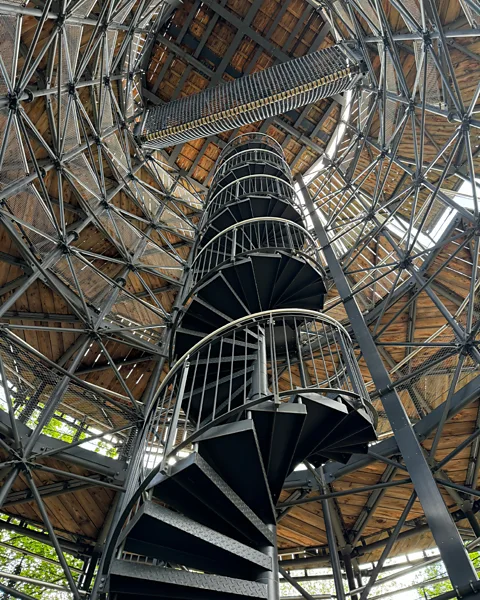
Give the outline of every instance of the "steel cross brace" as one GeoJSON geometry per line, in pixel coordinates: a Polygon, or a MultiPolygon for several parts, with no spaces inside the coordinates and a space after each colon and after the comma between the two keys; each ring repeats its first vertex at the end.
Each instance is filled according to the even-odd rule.
{"type": "Polygon", "coordinates": [[[408,470],[432,533],[440,552],[453,586],[461,592],[468,593],[471,589],[470,584],[479,580],[466,550],[460,535],[448,511],[423,453],[418,439],[397,393],[391,386],[391,380],[379,354],[370,332],[366,324],[340,264],[337,259],[302,177],[298,176],[297,180],[308,212],[311,218],[331,274],[343,303],[359,345],[377,389],[386,391],[382,396],[382,401],[393,431],[395,438],[408,470]]]}

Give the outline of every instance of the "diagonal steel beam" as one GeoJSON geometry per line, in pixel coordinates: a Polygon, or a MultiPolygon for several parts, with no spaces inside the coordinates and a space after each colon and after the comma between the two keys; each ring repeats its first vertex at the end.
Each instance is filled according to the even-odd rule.
{"type": "Polygon", "coordinates": [[[470,582],[478,580],[477,576],[458,531],[448,511],[423,453],[418,439],[397,393],[391,389],[391,381],[387,371],[382,362],[362,314],[351,292],[350,287],[337,259],[301,175],[298,180],[305,204],[312,219],[317,236],[322,247],[333,278],[340,295],[373,380],[378,390],[385,390],[382,401],[400,450],[402,454],[424,512],[453,584],[462,590],[469,590],[470,582]]]}

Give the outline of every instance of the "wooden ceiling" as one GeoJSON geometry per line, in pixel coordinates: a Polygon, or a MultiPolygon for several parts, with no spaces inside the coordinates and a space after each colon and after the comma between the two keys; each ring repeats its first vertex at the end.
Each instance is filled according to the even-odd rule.
{"type": "MultiPolygon", "coordinates": [[[[264,69],[274,64],[332,45],[334,41],[329,25],[307,0],[296,0],[292,2],[278,2],[274,0],[230,1],[224,2],[211,2],[187,1],[181,5],[161,31],[153,51],[146,77],[149,100],[154,103],[165,102],[198,92],[210,86],[264,69]]],[[[169,163],[179,168],[204,189],[213,166],[224,144],[240,132],[260,130],[269,134],[282,144],[286,158],[294,173],[306,171],[322,155],[339,118],[341,97],[334,99],[324,99],[317,103],[239,130],[187,143],[167,150],[169,163]]]]}
{"type": "MultiPolygon", "coordinates": [[[[301,0],[285,2],[249,0],[186,1],[179,6],[159,30],[146,71],[146,99],[152,103],[165,102],[333,44],[332,29],[311,3],[301,0]]],[[[93,168],[102,169],[109,200],[119,215],[163,249],[186,261],[203,204],[191,191],[205,192],[216,160],[224,144],[239,132],[235,131],[174,147],[146,162],[128,133],[121,135],[118,130],[108,135],[111,145],[102,156],[88,156],[93,168]],[[151,186],[170,211],[163,214],[160,228],[153,228],[131,186],[118,189],[120,178],[112,155],[119,144],[135,166],[130,170],[145,189],[151,186]]],[[[397,270],[376,282],[372,281],[388,270],[381,266],[365,279],[365,270],[389,256],[394,249],[387,238],[370,240],[351,264],[351,284],[365,288],[356,295],[365,313],[380,316],[369,325],[375,335],[387,324],[379,339],[383,359],[395,382],[426,364],[439,349],[387,345],[392,343],[421,342],[435,334],[437,341],[455,341],[449,324],[425,292],[415,302],[415,311],[407,309],[408,295],[404,295],[382,313],[377,308],[393,286],[397,270]]],[[[49,361],[68,368],[85,334],[73,301],[66,302],[63,285],[75,290],[58,268],[54,278],[38,277],[11,304],[1,319],[19,339],[38,351],[47,360],[37,359],[41,369],[53,368],[49,361]]],[[[162,355],[155,337],[150,347],[130,345],[127,338],[114,335],[103,338],[103,346],[93,339],[78,364],[77,377],[129,410],[150,393],[149,383],[162,355]],[[118,376],[119,367],[124,375],[127,390],[118,376]]],[[[294,174],[304,173],[322,157],[339,120],[343,99],[339,96],[239,130],[263,130],[280,142],[294,174]]],[[[473,226],[459,217],[449,235],[453,240],[435,252],[424,275],[435,279],[436,290],[448,311],[460,320],[465,318],[465,301],[471,292],[475,258],[469,245],[458,248],[473,226]]],[[[97,485],[94,489],[69,491],[44,500],[56,531],[70,541],[80,539],[93,548],[113,501],[114,491],[97,485]]],[[[124,284],[129,296],[115,303],[115,321],[158,322],[160,308],[168,315],[174,304],[179,285],[164,263],[159,270],[130,271],[124,284]]],[[[335,502],[341,525],[348,535],[368,513],[368,522],[361,534],[360,544],[385,539],[398,520],[413,490],[410,483],[385,490],[373,512],[367,508],[372,494],[365,492],[341,497],[335,502]]],[[[0,223],[0,292],[2,302],[9,302],[32,274],[32,264],[25,249],[32,240],[32,223],[21,231],[25,247],[12,237],[10,229],[29,219],[27,196],[14,221],[0,223]]],[[[414,423],[444,402],[459,357],[446,355],[399,390],[409,416],[414,423]]],[[[282,516],[279,527],[280,547],[286,552],[315,557],[326,541],[321,505],[317,501],[293,508],[282,516]]],[[[58,169],[48,166],[48,150],[32,137],[32,147],[46,170],[43,182],[59,219],[59,202],[63,202],[68,227],[75,228],[87,218],[87,191],[58,169]]],[[[111,281],[120,276],[124,264],[113,229],[94,221],[82,228],[73,246],[111,281]]],[[[452,60],[465,101],[471,99],[478,83],[479,38],[457,38],[450,45],[452,60]]],[[[433,460],[440,461],[479,427],[479,404],[476,399],[447,423],[433,460]]],[[[445,474],[452,482],[477,487],[479,462],[478,446],[468,446],[444,467],[445,474]]],[[[333,492],[375,484],[387,477],[404,479],[405,473],[388,474],[389,465],[376,462],[342,477],[332,484],[333,492]]],[[[430,112],[426,118],[425,162],[431,160],[458,125],[430,112]]],[[[4,512],[38,526],[42,522],[30,498],[14,496],[24,490],[26,482],[18,478],[4,512]]],[[[47,144],[54,142],[45,96],[25,105],[25,112],[47,144]]],[[[446,27],[469,28],[458,1],[440,0],[439,12],[446,27]]],[[[405,536],[393,550],[402,553],[432,546],[431,535],[423,529],[415,536],[405,536]]],[[[409,41],[399,48],[403,71],[410,87],[415,79],[414,48],[409,41]]],[[[385,200],[407,186],[402,168],[393,164],[383,193],[385,200]]],[[[346,323],[346,315],[332,286],[326,303],[328,314],[346,323]]],[[[359,175],[375,161],[379,148],[364,146],[354,174],[359,175]]],[[[398,154],[403,164],[413,160],[413,134],[404,134],[398,154]]],[[[390,435],[390,427],[380,400],[370,385],[380,417],[379,433],[383,440],[390,435]]],[[[26,16],[21,36],[25,48],[32,42],[38,17],[26,16]]],[[[91,476],[94,471],[51,459],[50,466],[82,476],[91,476]]],[[[456,392],[477,376],[478,367],[465,361],[456,392]]],[[[384,1],[385,9],[393,31],[407,31],[397,11],[384,1]]],[[[416,501],[404,531],[424,523],[422,507],[416,501]]],[[[465,497],[441,490],[450,511],[457,512],[465,497]]],[[[92,91],[85,89],[79,96],[89,117],[94,117],[92,91]]],[[[38,487],[66,479],[39,471],[35,474],[38,487]]],[[[373,171],[362,183],[363,192],[374,194],[379,171],[373,171]]],[[[87,306],[95,306],[95,273],[89,270],[92,279],[80,284],[93,295],[87,306]]],[[[39,88],[48,67],[45,57],[31,83],[39,88]]],[[[81,52],[86,49],[95,26],[84,25],[81,52]]],[[[378,142],[379,118],[376,113],[370,132],[372,144],[378,142]]],[[[451,174],[441,186],[446,190],[456,189],[459,181],[451,174]]],[[[325,195],[339,188],[339,180],[332,178],[323,188],[325,195]]],[[[373,70],[380,72],[378,49],[371,45],[373,70]]],[[[348,229],[352,218],[347,211],[339,215],[339,224],[348,229]]],[[[34,370],[24,378],[33,390],[39,381],[34,370]]],[[[379,549],[359,555],[363,562],[379,556],[379,549]]],[[[311,191],[316,194],[326,175],[311,182],[311,191]]],[[[442,158],[431,181],[435,183],[446,163],[442,158]]],[[[412,202],[403,204],[400,213],[409,218],[412,202]]],[[[360,358],[364,379],[371,384],[364,360],[360,358]]],[[[84,417],[93,423],[93,409],[87,407],[84,417]]],[[[421,196],[414,210],[419,211],[428,196],[421,196]]],[[[433,435],[422,442],[428,452],[433,435]]],[[[476,160],[478,135],[472,135],[476,160]]],[[[121,47],[123,33],[116,39],[116,51],[121,47]]],[[[347,129],[344,147],[354,135],[347,129]]],[[[52,29],[46,26],[41,35],[46,39],[52,29]]],[[[409,279],[408,271],[401,273],[399,282],[409,279]]],[[[33,182],[37,191],[43,191],[39,181],[33,182]]],[[[468,523],[461,519],[458,524],[467,530],[468,523]]],[[[8,113],[2,108],[2,126],[8,113]]],[[[87,273],[79,264],[76,274],[87,273]]],[[[282,502],[291,495],[284,491],[282,502]]],[[[68,414],[68,402],[61,408],[68,414]]]]}

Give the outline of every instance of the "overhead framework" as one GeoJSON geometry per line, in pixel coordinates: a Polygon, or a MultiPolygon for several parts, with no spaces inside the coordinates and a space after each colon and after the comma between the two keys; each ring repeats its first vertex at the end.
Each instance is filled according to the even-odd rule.
{"type": "MultiPolygon", "coordinates": [[[[321,467],[329,458],[346,462],[353,453],[366,453],[368,442],[375,440],[376,417],[354,357],[351,340],[341,324],[320,314],[325,288],[318,253],[306,229],[302,208],[296,201],[289,170],[278,143],[263,134],[246,134],[234,139],[221,153],[210,189],[178,315],[171,337],[172,366],[148,412],[123,505],[124,509],[110,541],[102,572],[100,591],[119,600],[134,598],[217,598],[236,600],[244,597],[269,600],[280,599],[275,507],[286,477],[304,460],[321,467]],[[142,565],[137,565],[131,554],[142,556],[142,565]]],[[[338,599],[344,597],[337,556],[335,574],[338,599]]],[[[324,510],[329,543],[335,545],[333,527],[324,510]]]]}
{"type": "Polygon", "coordinates": [[[148,111],[139,141],[144,147],[163,148],[226,131],[279,115],[344,91],[354,86],[361,75],[361,67],[348,49],[336,45],[232,81],[154,108],[148,111]]]}
{"type": "Polygon", "coordinates": [[[78,600],[90,589],[106,533],[115,514],[117,493],[123,492],[129,460],[143,419],[143,405],[154,391],[148,384],[150,375],[161,376],[166,350],[161,346],[172,303],[172,291],[178,287],[202,202],[173,169],[165,168],[158,156],[146,155],[136,144],[129,129],[141,114],[140,69],[158,28],[177,6],[169,2],[65,2],[34,5],[8,0],[0,4],[0,410],[0,490],[2,559],[0,588],[5,596],[25,598],[44,593],[44,586],[78,600]]]}
{"type": "MultiPolygon", "coordinates": [[[[143,113],[143,100],[164,102],[337,43],[359,44],[368,72],[361,85],[343,95],[247,126],[274,135],[293,173],[302,173],[317,214],[358,305],[391,381],[377,386],[356,349],[362,374],[378,413],[378,444],[344,464],[333,459],[324,464],[325,489],[318,470],[291,474],[278,504],[277,535],[284,572],[331,563],[321,504],[327,495],[344,579],[356,577],[363,596],[375,593],[378,575],[388,574],[388,557],[434,545],[420,501],[411,499],[413,489],[401,449],[382,401],[396,390],[440,492],[462,539],[472,551],[480,534],[477,520],[480,459],[478,397],[478,189],[473,183],[478,179],[479,9],[475,0],[356,2],[228,2],[186,0],[181,3],[139,2],[0,3],[1,99],[0,282],[2,327],[1,422],[2,543],[12,546],[9,564],[21,572],[1,578],[2,591],[12,596],[47,595],[42,584],[57,585],[76,599],[89,589],[125,480],[144,410],[166,372],[164,334],[181,305],[175,299],[204,205],[196,191],[204,191],[216,159],[232,134],[214,134],[162,153],[142,151],[130,129],[143,113]],[[35,559],[19,546],[28,537],[42,544],[35,559]],[[27,569],[34,560],[50,566],[35,573],[27,569]],[[359,571],[362,562],[379,560],[378,566],[359,571]]],[[[355,342],[356,334],[333,285],[325,299],[325,313],[341,323],[355,342]]],[[[439,558],[423,556],[408,572],[439,558]]]]}

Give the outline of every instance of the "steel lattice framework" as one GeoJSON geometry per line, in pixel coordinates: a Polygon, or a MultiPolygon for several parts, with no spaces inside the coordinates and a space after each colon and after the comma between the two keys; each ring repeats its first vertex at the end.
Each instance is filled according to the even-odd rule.
{"type": "MultiPolygon", "coordinates": [[[[86,544],[79,535],[62,532],[44,498],[88,486],[121,493],[144,406],[150,402],[164,371],[165,337],[173,305],[172,294],[179,288],[202,203],[192,183],[167,165],[162,154],[141,150],[132,131],[143,113],[141,81],[156,36],[177,6],[168,0],[22,3],[13,1],[0,2],[0,219],[4,244],[0,260],[12,269],[2,282],[0,355],[2,479],[0,502],[6,511],[17,502],[33,502],[38,518],[5,520],[3,528],[51,545],[64,575],[59,591],[74,599],[90,588],[102,542],[86,544]],[[51,309],[21,310],[21,300],[41,287],[52,294],[51,309]],[[37,341],[56,335],[69,336],[52,358],[37,341]],[[80,451],[101,440],[117,461],[98,454],[96,463],[80,451]],[[99,366],[112,372],[109,386],[96,383],[94,378],[99,366]],[[153,371],[148,387],[136,382],[145,364],[153,371]],[[68,566],[65,554],[80,557],[83,566],[68,566]]],[[[353,459],[346,465],[328,462],[323,483],[316,472],[298,472],[288,483],[293,495],[279,508],[281,520],[292,506],[319,499],[304,497],[309,490],[320,489],[322,499],[336,497],[330,486],[341,477],[376,461],[387,463],[379,485],[363,490],[370,493],[353,528],[336,534],[351,591],[363,533],[386,487],[411,476],[403,460],[397,425],[393,424],[388,393],[396,393],[407,409],[409,428],[419,441],[434,435],[426,453],[434,484],[449,491],[455,522],[467,519],[476,539],[480,534],[476,516],[479,493],[476,488],[480,460],[478,427],[452,452],[440,459],[436,456],[445,426],[463,408],[478,398],[479,266],[480,233],[478,177],[479,56],[475,50],[480,9],[476,0],[460,0],[449,19],[445,5],[428,0],[310,2],[321,13],[338,41],[361,53],[369,71],[363,82],[347,94],[338,127],[324,156],[299,179],[306,201],[315,207],[317,237],[325,235],[332,251],[328,264],[338,268],[326,310],[358,337],[358,324],[342,308],[354,298],[388,373],[372,372],[370,391],[380,415],[379,433],[386,437],[365,456],[353,459]],[[443,469],[464,450],[469,452],[469,466],[463,484],[453,483],[443,469]],[[434,334],[422,337],[416,313],[421,299],[440,323],[434,334]],[[460,260],[468,267],[454,293],[444,282],[460,260]],[[399,339],[397,325],[407,319],[407,337],[399,339]]],[[[380,540],[381,556],[356,596],[367,599],[396,541],[411,532],[429,529],[425,521],[410,514],[415,498],[413,493],[397,526],[380,540]]],[[[324,548],[312,548],[281,564],[283,570],[325,564],[324,548]]],[[[0,588],[12,597],[28,597],[11,576],[0,588]]],[[[449,573],[459,587],[469,585],[454,559],[449,573]]],[[[361,365],[373,358],[362,348],[361,365]]],[[[306,592],[292,579],[304,598],[306,592]]]]}
{"type": "MultiPolygon", "coordinates": [[[[11,240],[1,258],[14,269],[1,288],[0,378],[2,382],[2,454],[3,479],[0,502],[10,514],[5,528],[53,546],[61,582],[52,589],[76,598],[91,585],[98,551],[60,528],[57,515],[43,498],[82,489],[119,491],[142,419],[143,406],[155,389],[155,382],[138,395],[138,374],[127,380],[137,365],[152,364],[158,381],[165,356],[162,342],[171,306],[154,295],[178,287],[201,201],[186,188],[176,173],[163,167],[160,157],[141,151],[130,131],[143,109],[140,91],[141,68],[158,27],[167,19],[175,5],[163,0],[95,3],[91,1],[61,2],[54,11],[51,0],[40,7],[13,1],[0,5],[0,182],[2,234],[11,240]],[[51,289],[53,314],[41,308],[38,315],[19,309],[18,299],[38,287],[51,289]],[[36,347],[39,339],[70,332],[69,340],[54,356],[36,347]],[[34,501],[35,520],[15,519],[8,507],[34,501]],[[108,387],[84,380],[99,370],[110,370],[114,376],[108,387]],[[81,559],[71,569],[63,551],[81,559]],[[91,462],[80,445],[101,454],[91,462]],[[97,358],[88,364],[88,356],[97,358]]],[[[43,581],[20,576],[0,585],[5,594],[25,598],[20,588],[42,589],[43,581]]],[[[113,517],[109,494],[102,501],[113,517]]],[[[24,555],[13,547],[11,560],[24,555]]],[[[53,559],[37,556],[41,564],[53,559]]]]}

